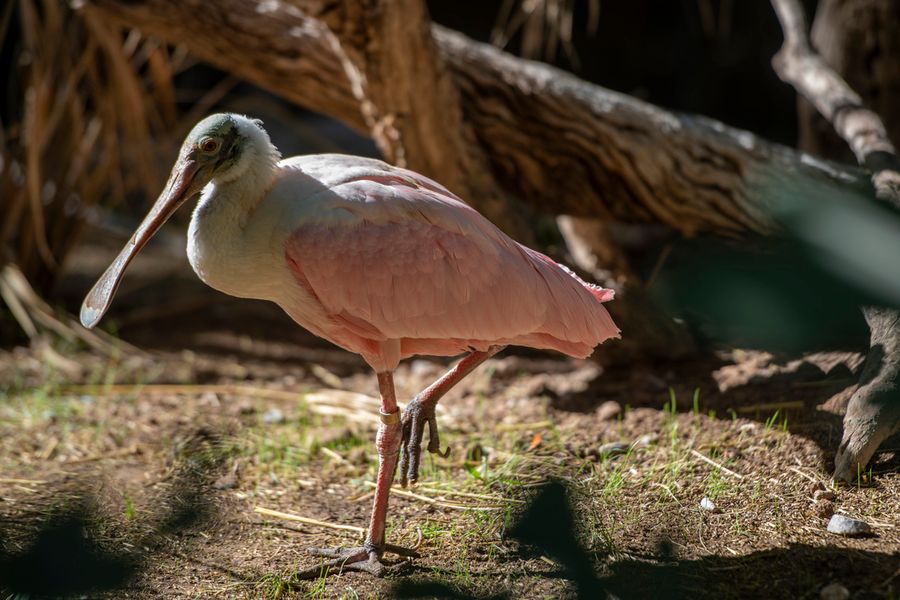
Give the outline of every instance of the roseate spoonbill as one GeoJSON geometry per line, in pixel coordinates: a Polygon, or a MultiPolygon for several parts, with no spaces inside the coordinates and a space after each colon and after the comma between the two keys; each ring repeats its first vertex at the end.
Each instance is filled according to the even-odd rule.
{"type": "Polygon", "coordinates": [[[204,283],[232,296],[270,300],[282,307],[299,325],[349,351],[360,354],[375,371],[381,396],[380,423],[376,439],[379,461],[374,502],[364,547],[312,551],[334,559],[327,565],[383,574],[382,555],[385,549],[407,557],[416,553],[385,543],[384,534],[389,492],[399,459],[401,484],[417,480],[424,428],[429,427],[429,452],[441,452],[434,406],[446,392],[480,364],[509,344],[556,350],[577,357],[588,356],[596,345],[620,333],[601,303],[612,299],[612,292],[587,283],[547,257],[517,243],[441,185],[422,175],[372,159],[341,155],[314,155],[282,159],[259,121],[235,114],[217,114],[200,121],[186,138],[164,191],[119,255],[86,296],[81,312],[81,323],[92,328],[106,312],[129,262],[184,201],[201,194],[189,226],[187,252],[191,265],[204,283]],[[463,359],[409,403],[402,420],[395,395],[392,373],[402,359],[415,355],[452,356],[467,353],[463,359]]]}

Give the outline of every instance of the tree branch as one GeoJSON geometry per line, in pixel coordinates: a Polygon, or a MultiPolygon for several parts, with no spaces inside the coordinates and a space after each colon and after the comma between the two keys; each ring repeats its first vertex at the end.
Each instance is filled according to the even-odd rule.
{"type": "MultiPolygon", "coordinates": [[[[431,27],[434,44],[459,92],[462,117],[476,137],[493,177],[506,193],[546,212],[640,223],[662,223],[683,234],[765,231],[772,225],[766,215],[767,200],[756,185],[764,178],[802,176],[839,187],[860,187],[866,180],[857,170],[816,161],[795,151],[701,117],[674,114],[625,95],[586,83],[567,73],[539,63],[522,60],[438,26],[431,27]]],[[[184,44],[195,56],[310,109],[335,117],[361,130],[369,131],[337,56],[307,14],[312,14],[336,31],[354,3],[337,3],[324,13],[305,13],[295,5],[278,2],[249,3],[233,0],[210,3],[199,0],[86,0],[83,9],[175,44],[184,44]]],[[[441,166],[427,165],[423,172],[446,183],[441,166]]],[[[483,211],[482,197],[470,196],[465,199],[483,211]]]]}
{"type": "Polygon", "coordinates": [[[513,210],[508,198],[497,185],[468,122],[462,116],[459,94],[432,37],[431,24],[423,0],[357,0],[339,2],[337,7],[325,11],[333,15],[341,7],[348,16],[342,19],[331,19],[335,51],[341,58],[359,100],[371,134],[388,162],[434,175],[445,185],[463,198],[477,198],[479,206],[492,221],[518,239],[527,243],[533,239],[533,234],[521,211],[513,210]]]}
{"type": "Polygon", "coordinates": [[[812,49],[808,38],[806,21],[802,7],[797,0],[771,0],[785,35],[784,45],[773,59],[773,67],[781,79],[794,87],[803,96],[832,124],[836,131],[848,144],[861,165],[872,171],[872,179],[878,197],[900,208],[900,164],[894,146],[888,138],[886,128],[878,115],[864,106],[861,97],[832,69],[812,49]]]}

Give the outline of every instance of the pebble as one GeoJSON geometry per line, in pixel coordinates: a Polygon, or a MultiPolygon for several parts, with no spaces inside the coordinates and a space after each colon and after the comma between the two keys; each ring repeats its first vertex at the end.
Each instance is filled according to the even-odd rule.
{"type": "Polygon", "coordinates": [[[272,408],[267,410],[263,416],[263,422],[267,424],[279,424],[285,422],[285,415],[280,409],[276,408],[272,408]]]}
{"type": "Polygon", "coordinates": [[[220,477],[214,484],[214,488],[224,490],[238,488],[238,483],[237,478],[234,474],[230,474],[220,477]]]}
{"type": "Polygon", "coordinates": [[[848,589],[839,583],[835,582],[822,588],[820,592],[820,598],[823,600],[846,600],[850,598],[850,593],[848,589]]]}
{"type": "Polygon", "coordinates": [[[630,444],[622,442],[611,442],[602,445],[597,449],[597,453],[601,456],[611,456],[625,453],[631,448],[630,444]]]}
{"type": "Polygon", "coordinates": [[[596,417],[601,421],[607,421],[614,420],[621,413],[622,409],[621,405],[618,402],[610,400],[602,403],[596,410],[596,417]]]}
{"type": "Polygon", "coordinates": [[[717,506],[713,501],[708,498],[704,497],[700,503],[700,507],[706,511],[713,512],[717,510],[717,506]]]}
{"type": "Polygon", "coordinates": [[[813,499],[815,502],[824,501],[835,501],[835,496],[834,492],[827,490],[816,490],[813,494],[813,499]]]}
{"type": "Polygon", "coordinates": [[[834,513],[835,507],[833,502],[825,500],[815,503],[815,511],[818,516],[822,518],[830,518],[834,513]]]}
{"type": "Polygon", "coordinates": [[[871,535],[872,531],[871,527],[866,522],[848,517],[838,514],[834,514],[831,518],[827,526],[827,531],[838,535],[850,537],[871,535]]]}

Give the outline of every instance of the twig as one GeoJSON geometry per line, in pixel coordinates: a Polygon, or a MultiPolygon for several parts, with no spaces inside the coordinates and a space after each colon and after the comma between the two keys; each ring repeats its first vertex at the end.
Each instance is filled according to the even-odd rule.
{"type": "MultiPolygon", "coordinates": [[[[470,506],[444,502],[423,495],[410,492],[401,488],[391,487],[391,493],[399,496],[417,500],[445,508],[457,510],[473,510],[486,511],[499,510],[503,507],[484,507],[470,506]]],[[[368,487],[374,487],[377,485],[373,482],[367,481],[363,484],[368,487]]]]}
{"type": "Polygon", "coordinates": [[[29,338],[35,337],[38,332],[28,313],[10,287],[5,281],[4,278],[0,278],[0,297],[2,297],[9,309],[12,315],[29,338]]]}
{"type": "Polygon", "coordinates": [[[800,475],[805,478],[814,483],[820,483],[820,481],[809,475],[804,472],[798,468],[793,466],[789,466],[788,469],[800,475]]]}
{"type": "Polygon", "coordinates": [[[36,485],[40,485],[48,483],[46,480],[32,480],[28,479],[6,478],[0,478],[0,484],[13,484],[36,485]]]}
{"type": "Polygon", "coordinates": [[[696,457],[730,475],[739,479],[743,479],[744,476],[731,470],[717,462],[709,458],[703,454],[691,448],[690,453],[696,457]]]}
{"type": "Polygon", "coordinates": [[[338,462],[342,464],[351,464],[348,460],[333,450],[324,446],[323,446],[318,449],[323,453],[338,462]]]}
{"type": "Polygon", "coordinates": [[[756,412],[783,409],[802,409],[806,406],[803,401],[786,401],[784,402],[780,402],[762,403],[737,407],[736,412],[744,414],[756,412]]]}
{"type": "Polygon", "coordinates": [[[370,490],[352,497],[348,499],[351,502],[361,502],[368,499],[372,498],[375,494],[375,490],[370,490]]]}
{"type": "Polygon", "coordinates": [[[117,450],[102,454],[96,454],[64,461],[67,464],[77,464],[96,461],[111,458],[118,458],[138,453],[139,450],[137,445],[133,445],[126,448],[122,448],[117,450]]]}
{"type": "Polygon", "coordinates": [[[89,347],[108,356],[117,356],[122,350],[135,354],[144,354],[138,349],[125,342],[101,333],[89,331],[71,318],[65,323],[56,317],[53,310],[34,290],[22,272],[15,265],[9,264],[4,267],[0,276],[0,292],[16,318],[29,337],[34,337],[37,333],[34,321],[67,340],[79,339],[89,347]],[[24,315],[25,321],[21,320],[24,315]]]}
{"type": "Polygon", "coordinates": [[[365,528],[355,526],[339,524],[305,517],[293,514],[273,510],[258,506],[256,506],[253,511],[262,515],[285,520],[294,521],[306,524],[340,530],[349,531],[362,534],[366,532],[365,528]]]}
{"type": "Polygon", "coordinates": [[[507,432],[523,430],[538,429],[552,427],[554,423],[548,419],[543,421],[528,423],[521,423],[501,425],[495,427],[495,431],[500,432],[507,432]]]}
{"type": "Polygon", "coordinates": [[[522,500],[501,497],[482,494],[446,490],[444,490],[437,488],[418,486],[417,489],[427,492],[441,494],[451,496],[456,496],[498,502],[506,502],[522,504],[526,504],[526,502],[522,500]]]}
{"type": "Polygon", "coordinates": [[[327,386],[331,388],[340,389],[344,387],[340,378],[323,366],[317,363],[313,363],[309,367],[311,374],[327,386]]]}
{"type": "Polygon", "coordinates": [[[653,487],[659,487],[666,491],[678,505],[683,507],[683,505],[674,494],[668,486],[661,483],[656,482],[652,482],[651,485],[653,487]]]}

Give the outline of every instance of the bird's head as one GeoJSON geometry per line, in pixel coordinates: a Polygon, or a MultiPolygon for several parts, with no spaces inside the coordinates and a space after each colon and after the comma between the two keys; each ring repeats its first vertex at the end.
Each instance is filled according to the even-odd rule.
{"type": "Polygon", "coordinates": [[[108,309],[126,268],[133,258],[180,206],[197,194],[211,181],[224,182],[232,181],[244,174],[252,163],[260,156],[273,163],[277,161],[278,155],[258,120],[234,114],[214,114],[200,121],[186,137],[165,188],[130,240],[87,295],[81,308],[80,319],[84,326],[90,328],[96,325],[108,309]]]}

